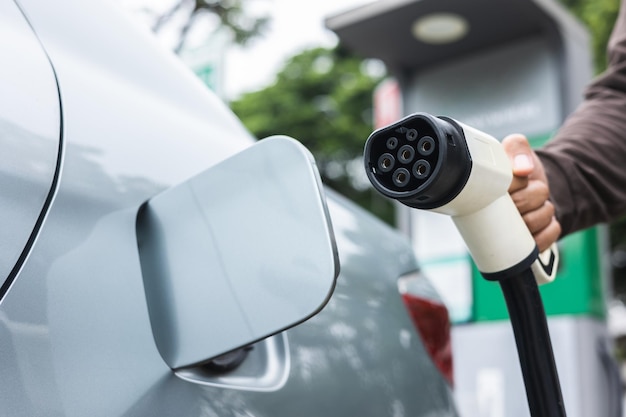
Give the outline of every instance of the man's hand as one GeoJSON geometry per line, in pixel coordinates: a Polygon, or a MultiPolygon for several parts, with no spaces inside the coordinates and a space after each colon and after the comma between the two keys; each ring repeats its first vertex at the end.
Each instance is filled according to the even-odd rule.
{"type": "Polygon", "coordinates": [[[525,136],[518,134],[508,136],[503,140],[502,144],[511,161],[514,176],[510,187],[509,192],[515,204],[532,234],[541,252],[549,248],[552,243],[556,242],[561,232],[561,226],[554,216],[555,212],[554,206],[549,200],[549,187],[542,163],[530,146],[525,136]]]}

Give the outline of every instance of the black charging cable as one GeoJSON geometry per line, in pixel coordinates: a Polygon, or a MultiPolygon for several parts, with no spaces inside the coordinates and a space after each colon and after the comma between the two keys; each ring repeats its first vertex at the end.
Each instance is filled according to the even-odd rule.
{"type": "Polygon", "coordinates": [[[545,312],[541,297],[535,277],[529,268],[514,276],[499,281],[505,299],[513,330],[526,391],[531,417],[565,417],[566,414],[545,312]]]}

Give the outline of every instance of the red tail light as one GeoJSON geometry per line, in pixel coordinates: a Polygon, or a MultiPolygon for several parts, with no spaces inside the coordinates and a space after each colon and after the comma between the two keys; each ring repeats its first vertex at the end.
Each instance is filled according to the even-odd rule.
{"type": "Polygon", "coordinates": [[[450,322],[447,308],[439,301],[423,297],[408,293],[403,293],[402,298],[409,312],[411,318],[418,331],[429,354],[437,367],[452,387],[453,384],[453,367],[452,352],[450,332],[450,322]]]}

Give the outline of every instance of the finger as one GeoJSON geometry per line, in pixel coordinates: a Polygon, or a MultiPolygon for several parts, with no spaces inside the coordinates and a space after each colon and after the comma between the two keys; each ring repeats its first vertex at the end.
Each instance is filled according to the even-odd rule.
{"type": "Polygon", "coordinates": [[[538,233],[550,225],[554,218],[555,211],[554,207],[552,203],[547,200],[541,207],[532,211],[528,212],[522,216],[528,228],[533,235],[538,233]]]}
{"type": "Polygon", "coordinates": [[[519,190],[523,189],[527,187],[529,182],[529,178],[527,176],[523,177],[514,176],[509,187],[508,192],[511,194],[519,190]]]}
{"type": "Polygon", "coordinates": [[[502,142],[503,147],[511,162],[514,177],[524,177],[529,175],[533,172],[534,164],[533,152],[527,139],[524,135],[518,134],[506,136],[502,142]]]}
{"type": "Polygon", "coordinates": [[[549,225],[540,231],[534,234],[533,236],[540,252],[542,252],[550,247],[554,243],[558,240],[561,234],[562,229],[560,224],[554,217],[549,225]]]}
{"type": "Polygon", "coordinates": [[[549,189],[547,185],[541,181],[535,180],[527,181],[526,186],[515,191],[510,194],[515,205],[522,215],[540,208],[545,204],[549,197],[549,189]]]}

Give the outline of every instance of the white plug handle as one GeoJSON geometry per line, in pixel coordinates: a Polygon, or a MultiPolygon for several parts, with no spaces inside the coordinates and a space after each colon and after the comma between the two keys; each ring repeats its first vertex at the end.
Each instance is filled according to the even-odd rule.
{"type": "MultiPolygon", "coordinates": [[[[506,194],[485,208],[474,213],[461,216],[451,216],[461,234],[479,270],[484,273],[497,273],[508,269],[524,261],[533,251],[535,247],[535,242],[509,195],[506,194]]],[[[531,265],[531,269],[538,285],[549,283],[555,280],[559,259],[558,245],[553,244],[550,248],[540,253],[536,261],[531,265]]]]}
{"type": "Polygon", "coordinates": [[[508,193],[506,193],[483,209],[467,214],[451,217],[464,240],[472,257],[481,273],[493,274],[508,270],[525,261],[535,250],[536,244],[532,236],[508,193]]]}

